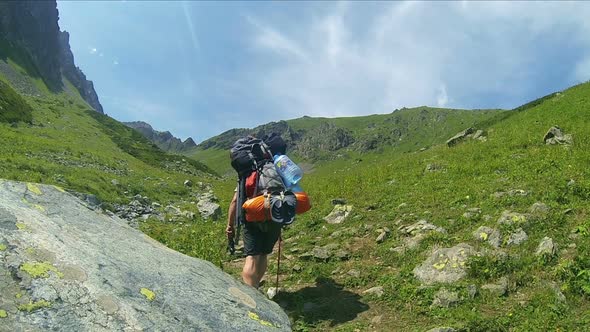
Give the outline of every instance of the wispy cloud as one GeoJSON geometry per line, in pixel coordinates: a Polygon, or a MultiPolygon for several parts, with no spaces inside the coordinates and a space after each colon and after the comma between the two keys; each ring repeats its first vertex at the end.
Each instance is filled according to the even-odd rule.
{"type": "MultiPolygon", "coordinates": [[[[258,51],[272,58],[265,67],[262,75],[249,84],[257,86],[261,97],[288,116],[312,115],[337,116],[387,112],[403,106],[434,105],[452,107],[474,107],[473,96],[507,96],[489,107],[510,107],[526,98],[523,94],[534,89],[539,77],[545,77],[541,71],[552,60],[544,53],[552,47],[573,47],[590,52],[590,6],[573,3],[548,3],[468,2],[446,3],[394,2],[362,18],[364,25],[354,24],[360,20],[355,11],[338,2],[328,12],[298,23],[296,27],[281,28],[253,15],[246,16],[246,20],[256,29],[250,40],[258,51]],[[447,94],[453,90],[453,98],[447,94]]],[[[585,61],[560,65],[566,72],[581,78],[590,76],[590,57],[585,61]]]]}
{"type": "Polygon", "coordinates": [[[250,16],[246,16],[247,21],[258,29],[259,32],[255,38],[255,42],[257,46],[271,50],[280,55],[297,58],[298,60],[309,61],[308,56],[304,50],[296,42],[277,30],[267,25],[260,22],[256,19],[250,16]]]}
{"type": "Polygon", "coordinates": [[[200,49],[200,44],[195,30],[191,13],[188,7],[188,2],[186,1],[182,1],[181,3],[186,23],[190,34],[193,47],[196,52],[200,49]]]}
{"type": "Polygon", "coordinates": [[[439,93],[437,97],[437,106],[441,107],[445,107],[447,104],[449,100],[446,88],[446,85],[442,84],[439,89],[439,93]]]}

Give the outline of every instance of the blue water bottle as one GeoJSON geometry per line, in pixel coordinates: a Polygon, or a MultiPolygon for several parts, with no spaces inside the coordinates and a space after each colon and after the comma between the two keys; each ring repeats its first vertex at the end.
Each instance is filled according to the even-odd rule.
{"type": "Polygon", "coordinates": [[[301,179],[303,175],[303,172],[300,167],[293,162],[288,156],[284,155],[274,155],[274,164],[277,171],[282,178],[286,187],[290,188],[296,185],[301,179]]]}

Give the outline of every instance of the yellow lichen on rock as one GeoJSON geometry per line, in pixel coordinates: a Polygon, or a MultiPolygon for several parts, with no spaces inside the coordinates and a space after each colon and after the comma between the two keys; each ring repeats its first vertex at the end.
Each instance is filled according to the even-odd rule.
{"type": "Polygon", "coordinates": [[[47,262],[37,263],[39,262],[25,262],[20,268],[21,271],[25,272],[34,278],[49,278],[49,271],[54,272],[60,279],[63,275],[56,267],[47,262]]]}
{"type": "Polygon", "coordinates": [[[37,310],[41,308],[47,308],[51,306],[51,303],[47,301],[43,300],[38,300],[40,301],[33,302],[31,301],[27,304],[23,304],[18,306],[18,310],[23,311],[31,312],[37,310]]]}
{"type": "Polygon", "coordinates": [[[18,222],[14,225],[20,230],[22,230],[26,229],[26,224],[22,223],[23,222],[18,222]]]}
{"type": "Polygon", "coordinates": [[[55,186],[54,184],[54,188],[63,193],[65,193],[65,190],[62,188],[58,186],[55,186]]]}
{"type": "Polygon", "coordinates": [[[3,251],[7,249],[7,246],[5,244],[1,244],[0,242],[0,251],[3,251]]]}
{"type": "Polygon", "coordinates": [[[0,310],[0,318],[6,318],[8,315],[6,311],[4,310],[0,310]]]}
{"type": "Polygon", "coordinates": [[[250,318],[259,322],[261,325],[265,326],[274,327],[278,327],[272,323],[262,319],[255,313],[253,312],[249,312],[248,314],[249,318],[250,318]]]}
{"type": "Polygon", "coordinates": [[[155,299],[156,295],[154,292],[149,289],[145,288],[141,288],[139,292],[147,298],[147,300],[152,301],[155,299]]]}
{"type": "Polygon", "coordinates": [[[446,263],[444,262],[438,262],[440,263],[433,264],[433,267],[438,270],[443,270],[446,265],[446,263]]]}
{"type": "Polygon", "coordinates": [[[27,183],[27,189],[32,192],[38,195],[42,195],[42,193],[38,186],[32,183],[27,183]]]}

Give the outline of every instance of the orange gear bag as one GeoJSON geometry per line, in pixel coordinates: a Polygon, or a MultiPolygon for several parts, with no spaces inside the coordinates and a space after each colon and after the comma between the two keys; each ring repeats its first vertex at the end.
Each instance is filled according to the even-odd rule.
{"type": "MultiPolygon", "coordinates": [[[[271,219],[269,207],[270,201],[270,194],[264,194],[247,200],[241,207],[245,210],[246,221],[251,222],[259,222],[269,220],[271,219]]],[[[295,195],[297,200],[296,209],[296,214],[301,214],[306,212],[311,209],[311,204],[308,195],[304,192],[296,192],[295,195]]]]}

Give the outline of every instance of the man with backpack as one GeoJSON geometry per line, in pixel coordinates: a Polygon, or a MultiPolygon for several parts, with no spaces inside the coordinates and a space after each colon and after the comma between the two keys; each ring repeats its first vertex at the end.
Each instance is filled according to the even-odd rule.
{"type": "Polygon", "coordinates": [[[233,246],[238,240],[236,234],[243,224],[243,235],[245,262],[242,272],[243,282],[257,289],[267,269],[268,261],[268,254],[272,253],[274,247],[281,235],[281,230],[284,225],[292,223],[295,213],[296,200],[293,194],[287,191],[282,180],[276,171],[272,160],[274,155],[282,155],[286,153],[286,144],[278,134],[272,134],[266,136],[261,140],[251,136],[237,140],[232,149],[230,155],[234,169],[238,172],[238,186],[229,207],[226,232],[230,243],[230,253],[234,250],[233,246]],[[255,197],[265,195],[267,202],[268,217],[261,221],[249,221],[242,208],[246,199],[255,197]]]}

